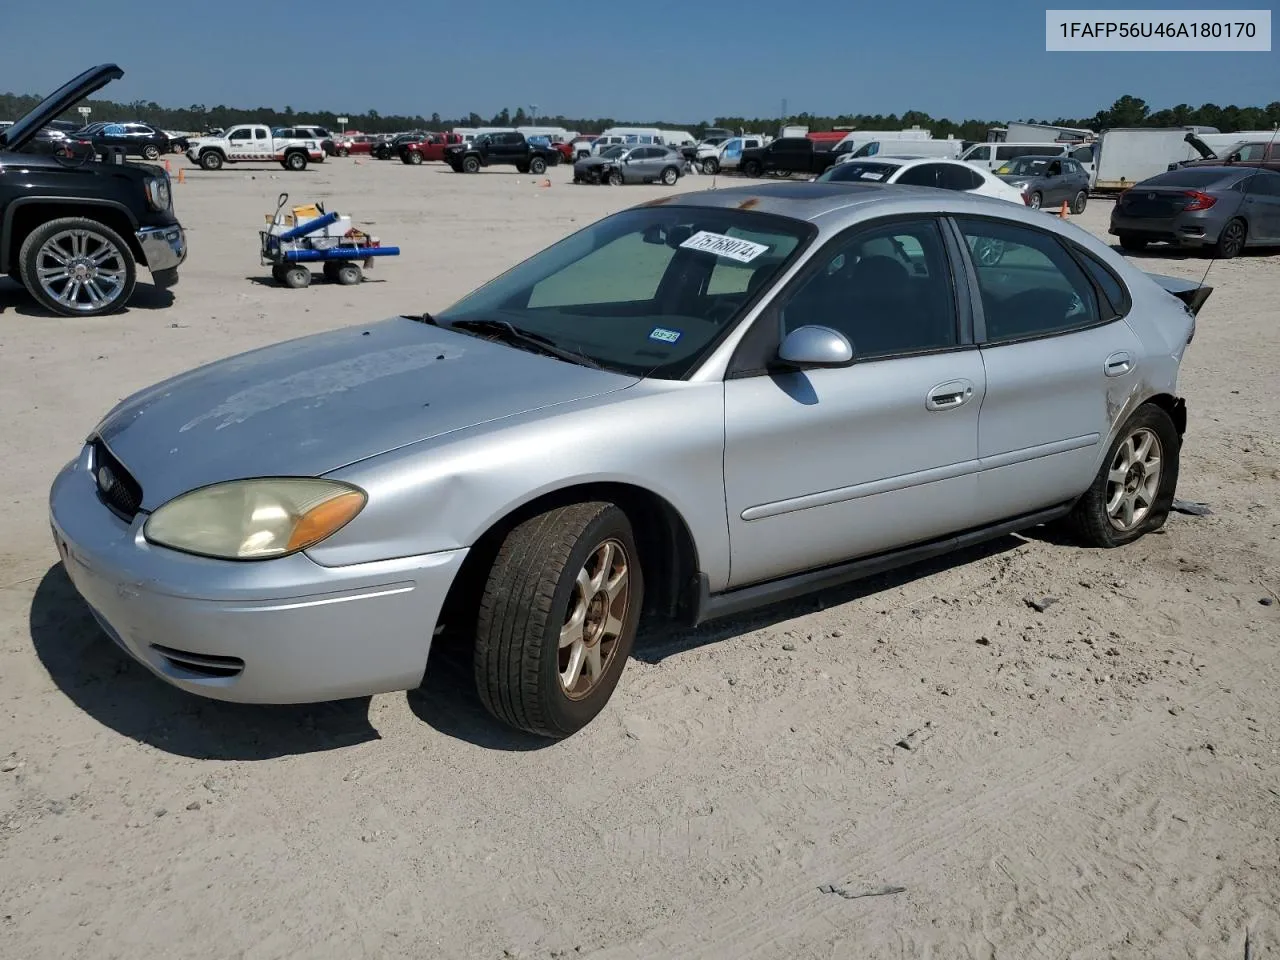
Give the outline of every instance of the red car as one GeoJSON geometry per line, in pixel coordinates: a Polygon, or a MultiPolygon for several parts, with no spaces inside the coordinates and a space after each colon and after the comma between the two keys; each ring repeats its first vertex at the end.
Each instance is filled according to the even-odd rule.
{"type": "Polygon", "coordinates": [[[337,150],[338,156],[361,155],[369,155],[373,144],[378,138],[368,135],[358,134],[349,136],[338,141],[337,150]]]}
{"type": "Polygon", "coordinates": [[[403,163],[411,165],[418,165],[426,161],[444,161],[444,147],[453,144],[459,144],[463,142],[462,136],[455,133],[430,133],[423,139],[405,143],[398,148],[398,155],[403,163]]]}

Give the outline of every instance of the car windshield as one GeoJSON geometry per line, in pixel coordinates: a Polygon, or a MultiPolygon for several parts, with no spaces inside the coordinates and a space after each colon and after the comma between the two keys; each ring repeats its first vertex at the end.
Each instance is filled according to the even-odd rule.
{"type": "Polygon", "coordinates": [[[823,181],[840,182],[873,181],[885,181],[899,168],[898,163],[847,161],[835,165],[822,174],[818,179],[823,181]]]}
{"type": "Polygon", "coordinates": [[[627,210],[607,218],[555,244],[472,293],[434,318],[444,326],[464,321],[501,321],[605,368],[638,376],[678,379],[690,372],[736,321],[749,301],[765,289],[812,238],[816,230],[806,222],[756,212],[672,205],[627,210]]]}
{"type": "Polygon", "coordinates": [[[1048,165],[1053,158],[1045,157],[1022,157],[1006,162],[996,169],[997,175],[1004,176],[1008,175],[1034,177],[1043,175],[1048,165]]]}

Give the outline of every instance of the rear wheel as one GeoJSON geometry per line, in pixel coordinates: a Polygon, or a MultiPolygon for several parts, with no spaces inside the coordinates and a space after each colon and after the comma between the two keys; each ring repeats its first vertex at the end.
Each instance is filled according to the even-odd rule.
{"type": "Polygon", "coordinates": [[[337,149],[337,156],[345,158],[349,156],[349,149],[345,147],[342,147],[337,149]]]}
{"type": "Polygon", "coordinates": [[[353,263],[340,263],[334,273],[334,277],[337,283],[341,285],[355,285],[360,283],[362,279],[362,272],[360,267],[353,263]]]}
{"type": "Polygon", "coordinates": [[[474,671],[480,699],[496,718],[518,729],[560,739],[581,729],[602,710],[615,688],[633,646],[643,601],[643,579],[631,525],[625,513],[612,503],[592,502],[557,508],[525,521],[508,534],[489,573],[477,615],[474,671]]]}
{"type": "Polygon", "coordinates": [[[282,271],[282,281],[284,285],[292,289],[301,289],[310,285],[312,278],[311,270],[304,266],[289,266],[282,271]]]}
{"type": "Polygon", "coordinates": [[[1031,209],[1036,210],[1041,209],[1043,200],[1042,194],[1038,191],[1036,191],[1031,193],[1028,204],[1031,209]]]}
{"type": "Polygon", "coordinates": [[[1148,241],[1132,234],[1127,234],[1121,233],[1118,237],[1120,245],[1124,250],[1137,252],[1143,250],[1147,247],[1148,241]]]}
{"type": "Polygon", "coordinates": [[[40,225],[27,236],[18,253],[19,280],[43,307],[63,316],[101,316],[122,308],[132,294],[136,281],[136,264],[127,242],[113,230],[99,222],[83,218],[59,218],[40,225]]]}
{"type": "Polygon", "coordinates": [[[539,156],[535,156],[530,159],[528,166],[528,171],[534,175],[542,175],[546,170],[547,165],[545,159],[539,156]]]}
{"type": "Polygon", "coordinates": [[[1229,259],[1238,256],[1244,249],[1247,236],[1247,228],[1245,222],[1239,218],[1234,218],[1223,227],[1213,250],[1215,257],[1222,259],[1229,259]]]}
{"type": "Polygon", "coordinates": [[[1153,404],[1144,404],[1128,420],[1113,443],[1093,483],[1066,519],[1067,525],[1077,539],[1090,546],[1109,548],[1129,543],[1163,526],[1173,502],[1178,477],[1181,439],[1168,413],[1153,404]]]}
{"type": "Polygon", "coordinates": [[[306,154],[300,151],[295,151],[286,154],[283,160],[283,166],[288,170],[296,172],[304,170],[307,166],[308,162],[308,158],[306,154]]]}
{"type": "Polygon", "coordinates": [[[1081,190],[1074,197],[1070,207],[1070,211],[1073,215],[1077,215],[1081,214],[1085,211],[1087,203],[1087,191],[1081,190]]]}
{"type": "Polygon", "coordinates": [[[759,161],[753,160],[748,160],[741,164],[741,171],[744,176],[752,178],[760,177],[763,171],[762,166],[759,161]]]}

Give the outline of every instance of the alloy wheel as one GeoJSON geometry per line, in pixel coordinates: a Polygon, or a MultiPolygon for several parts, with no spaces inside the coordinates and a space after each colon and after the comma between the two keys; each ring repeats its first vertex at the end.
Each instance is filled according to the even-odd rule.
{"type": "Polygon", "coordinates": [[[1151,510],[1159,491],[1162,472],[1162,452],[1160,440],[1154,431],[1143,426],[1130,434],[1117,450],[1108,472],[1106,509],[1109,521],[1114,528],[1122,532],[1132,531],[1145,520],[1151,510]]]}
{"type": "Polygon", "coordinates": [[[609,539],[590,552],[572,587],[566,617],[560,633],[558,670],[562,691],[571,699],[578,700],[588,695],[608,669],[622,633],[630,599],[630,562],[626,550],[618,540],[609,539]]]}
{"type": "Polygon", "coordinates": [[[127,264],[123,253],[114,243],[102,236],[83,229],[73,229],[54,234],[39,249],[36,256],[36,278],[47,295],[69,310],[80,312],[98,311],[115,302],[123,291],[127,275],[127,264]]]}

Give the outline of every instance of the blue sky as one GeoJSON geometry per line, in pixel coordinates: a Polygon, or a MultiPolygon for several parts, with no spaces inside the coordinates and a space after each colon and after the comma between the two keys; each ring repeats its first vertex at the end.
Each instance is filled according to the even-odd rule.
{"type": "Polygon", "coordinates": [[[955,120],[1090,115],[1126,92],[1145,98],[1154,110],[1181,102],[1256,105],[1280,99],[1280,54],[1045,53],[1043,4],[902,0],[864,5],[842,0],[814,0],[789,6],[768,0],[653,2],[377,0],[373,2],[221,0],[199,6],[179,0],[57,0],[57,30],[49,5],[7,2],[0,18],[0,91],[45,93],[93,62],[116,61],[127,74],[99,96],[180,106],[194,103],[378,112],[452,116],[539,104],[539,113],[692,122],[722,116],[776,116],[785,97],[791,114],[899,113],[912,108],[955,120]]]}

